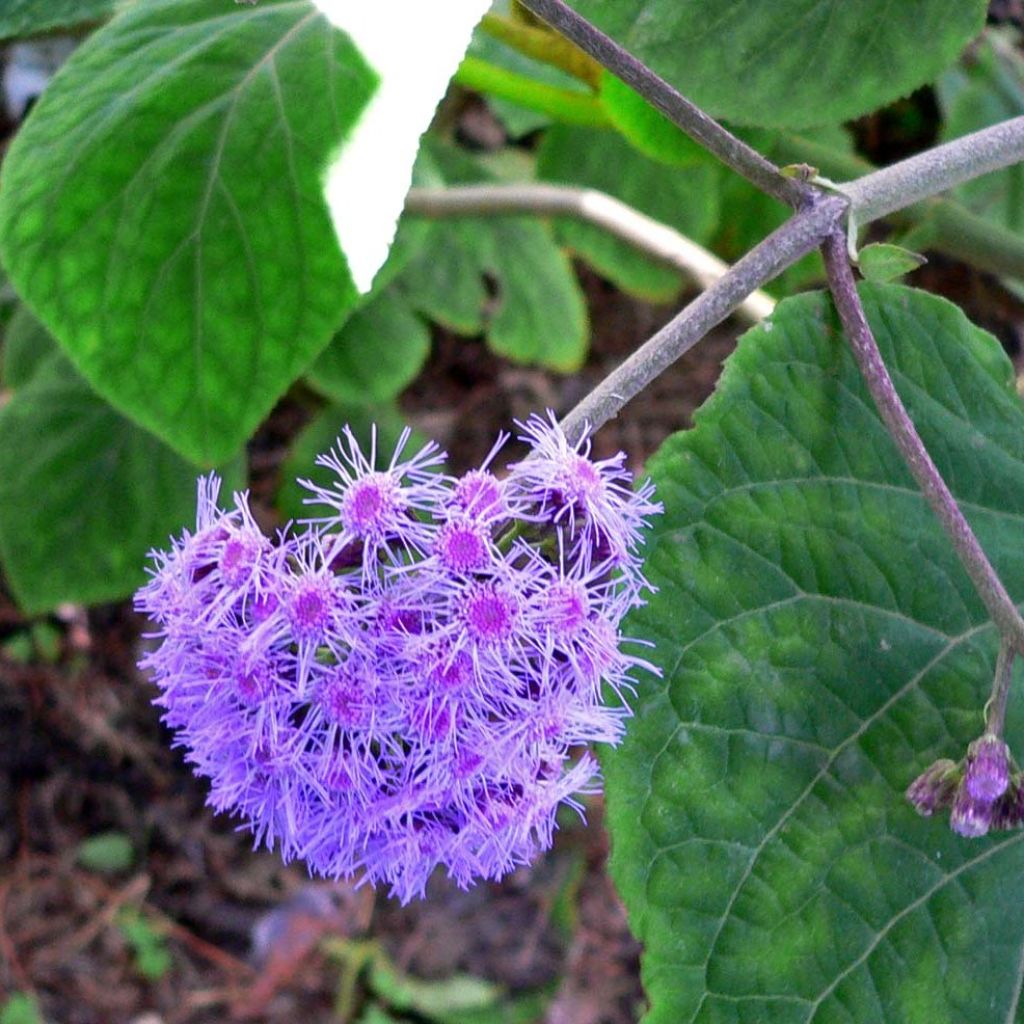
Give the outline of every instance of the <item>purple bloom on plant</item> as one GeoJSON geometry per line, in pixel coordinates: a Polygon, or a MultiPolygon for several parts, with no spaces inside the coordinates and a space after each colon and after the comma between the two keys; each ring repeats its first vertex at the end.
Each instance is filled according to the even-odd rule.
{"type": "Polygon", "coordinates": [[[1007,745],[1000,737],[987,733],[970,744],[966,758],[964,774],[964,785],[971,798],[977,801],[991,803],[998,799],[1008,788],[1010,780],[1010,757],[1007,745]]]}
{"type": "Polygon", "coordinates": [[[490,466],[506,438],[500,438],[483,465],[455,481],[441,471],[444,457],[433,444],[407,457],[408,431],[385,467],[378,469],[375,436],[367,457],[347,427],[335,451],[317,460],[338,478],[329,486],[306,485],[328,514],[273,542],[257,529],[244,494],[226,512],[217,505],[219,482],[213,476],[200,480],[197,528],[155,554],[152,580],[137,593],[137,606],[155,621],[159,645],[141,661],[161,688],[157,702],[196,771],[210,780],[212,806],[239,813],[259,843],[277,847],[286,859],[303,858],[313,873],[387,883],[403,902],[419,894],[438,865],[463,887],[480,878],[497,879],[551,844],[557,806],[597,787],[597,763],[580,749],[590,742],[618,742],[628,707],[603,701],[603,687],[620,698],[631,690],[634,671],[653,667],[625,650],[618,623],[647,589],[639,556],[643,527],[659,509],[649,483],[634,492],[622,457],[592,462],[586,440],[570,446],[553,418],[534,417],[522,429],[534,451],[500,480],[490,466]]]}

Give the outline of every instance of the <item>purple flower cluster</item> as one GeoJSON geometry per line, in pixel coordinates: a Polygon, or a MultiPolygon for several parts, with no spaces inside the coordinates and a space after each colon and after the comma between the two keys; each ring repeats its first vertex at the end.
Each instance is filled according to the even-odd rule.
{"type": "Polygon", "coordinates": [[[998,736],[988,732],[970,744],[966,756],[960,764],[946,758],[935,762],[908,786],[907,797],[922,816],[929,816],[941,808],[950,808],[950,829],[965,837],[980,837],[992,830],[1014,829],[1024,825],[1024,775],[1018,772],[1005,742],[998,736]]]}
{"type": "Polygon", "coordinates": [[[407,458],[408,431],[385,467],[377,467],[376,438],[367,457],[347,428],[333,451],[317,460],[335,475],[330,487],[302,481],[322,516],[271,541],[255,524],[243,493],[227,511],[218,504],[219,480],[200,480],[196,529],[157,554],[151,580],[137,595],[137,606],[157,623],[159,644],[142,662],[160,687],[159,703],[197,773],[211,779],[211,806],[241,814],[259,842],[306,861],[313,873],[385,881],[403,902],[421,893],[433,869],[442,864],[457,884],[501,876],[550,845],[558,805],[596,787],[597,767],[585,745],[620,740],[633,670],[652,666],[624,650],[619,622],[647,588],[638,552],[647,518],[660,511],[649,483],[635,491],[623,457],[592,461],[588,441],[570,444],[554,421],[536,416],[519,427],[532,452],[500,479],[490,467],[507,436],[500,439],[482,466],[457,479],[443,473],[444,456],[433,443],[407,458]]]}

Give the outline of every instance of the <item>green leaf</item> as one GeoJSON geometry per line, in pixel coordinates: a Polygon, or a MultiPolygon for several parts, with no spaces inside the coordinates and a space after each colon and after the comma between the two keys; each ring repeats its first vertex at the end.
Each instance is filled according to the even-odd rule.
{"type": "Polygon", "coordinates": [[[602,76],[600,97],[612,123],[630,143],[646,156],[675,166],[687,166],[706,162],[708,158],[705,150],[619,78],[606,71],[602,76]]]}
{"type": "Polygon", "coordinates": [[[79,844],[76,854],[77,862],[88,870],[109,874],[121,873],[130,869],[135,861],[135,852],[130,838],[123,832],[111,831],[92,836],[79,844]]]}
{"type": "Polygon", "coordinates": [[[962,47],[982,28],[987,5],[984,0],[917,0],[913,3],[894,3],[888,0],[788,0],[784,3],[723,4],[718,0],[573,0],[573,6],[710,114],[746,125],[799,128],[835,123],[866,113],[928,82],[955,60],[962,47]]]}
{"type": "MultiPolygon", "coordinates": [[[[1024,112],[1024,61],[1014,48],[1002,44],[1001,37],[995,37],[977,48],[970,65],[945,75],[939,92],[945,115],[942,138],[947,141],[1020,115],[1024,112]]],[[[1017,164],[957,187],[955,196],[974,213],[1018,233],[1024,233],[1024,168],[1017,164]]]]}
{"type": "MultiPolygon", "coordinates": [[[[303,502],[310,493],[297,482],[299,478],[313,481],[316,485],[327,486],[336,479],[331,471],[315,464],[316,457],[334,448],[345,425],[350,427],[365,452],[369,452],[373,429],[376,425],[378,451],[390,453],[406,424],[398,408],[392,404],[371,405],[340,403],[323,408],[296,438],[281,471],[282,485],[275,500],[283,518],[294,520],[307,519],[323,513],[322,509],[312,509],[303,502]]],[[[422,445],[422,440],[414,433],[410,445],[422,445]]]]}
{"type": "MultiPolygon", "coordinates": [[[[709,160],[672,171],[645,156],[613,131],[557,126],[547,131],[538,156],[538,177],[548,181],[597,189],[610,194],[642,212],[674,228],[696,243],[707,242],[717,226],[719,168],[709,160]]],[[[681,280],[679,272],[656,263],[633,247],[591,224],[565,218],[557,222],[558,237],[620,288],[651,300],[669,300],[679,292],[681,280]]]]}
{"type": "Polygon", "coordinates": [[[118,915],[117,924],[134,953],[134,965],[136,970],[143,978],[153,981],[158,980],[168,973],[172,966],[172,959],[163,934],[155,928],[137,908],[131,907],[125,909],[118,915]]]}
{"type": "Polygon", "coordinates": [[[4,162],[4,188],[0,197],[0,254],[16,287],[100,395],[191,459],[207,464],[230,456],[336,329],[356,294],[321,191],[324,164],[359,116],[375,87],[375,77],[350,42],[304,0],[249,6],[214,0],[150,0],[130,7],[83,44],[55,77],[17,136],[4,162]]]}
{"type": "MultiPolygon", "coordinates": [[[[693,430],[671,437],[649,467],[667,512],[655,526],[646,567],[657,592],[624,631],[650,641],[665,678],[643,682],[625,744],[605,756],[613,872],[644,950],[643,975],[652,1006],[648,1022],[822,1022],[972,1024],[1014,1020],[1023,969],[1024,917],[1006,909],[1024,868],[1024,832],[968,840],[955,835],[942,818],[920,819],[903,798],[906,785],[938,756],[958,758],[981,727],[998,642],[995,630],[874,410],[825,297],[812,293],[781,303],[770,320],[745,335],[693,430]]],[[[1013,596],[1024,598],[1024,411],[1014,389],[1012,368],[997,342],[942,299],[905,288],[866,284],[860,290],[883,354],[924,440],[1013,596]]],[[[1024,739],[1024,701],[1017,690],[1007,735],[1019,753],[1024,739]]]]}
{"type": "MultiPolygon", "coordinates": [[[[521,363],[536,363],[565,373],[579,368],[585,358],[588,333],[584,298],[567,257],[558,247],[549,226],[533,217],[462,218],[434,223],[431,236],[399,279],[398,286],[411,307],[462,335],[485,334],[490,347],[499,354],[521,363]]],[[[453,148],[434,145],[429,150],[443,182],[450,184],[493,181],[494,177],[479,164],[453,148]]]]}
{"type": "MultiPolygon", "coordinates": [[[[23,37],[59,29],[66,29],[104,20],[110,16],[119,5],[118,0],[0,0],[0,39],[23,37]]],[[[122,0],[122,7],[127,0],[122,0]]]]}
{"type": "Polygon", "coordinates": [[[553,990],[526,991],[507,997],[494,1005],[471,1009],[449,1010],[436,1018],[439,1024],[534,1024],[548,1019],[548,1009],[554,994],[553,990]]]}
{"type": "MultiPolygon", "coordinates": [[[[146,554],[195,517],[195,469],[150,434],[123,418],[93,392],[62,355],[55,354],[46,359],[0,411],[0,559],[18,602],[29,612],[47,611],[64,602],[96,603],[124,598],[143,582],[146,554]]],[[[228,487],[241,485],[241,465],[239,459],[228,468],[228,487]]]]}
{"type": "Polygon", "coordinates": [[[326,396],[336,401],[353,403],[382,402],[394,397],[415,378],[430,352],[430,332],[426,324],[408,305],[396,290],[391,289],[381,293],[351,315],[349,319],[306,374],[308,382],[326,396]]]}
{"type": "Polygon", "coordinates": [[[858,251],[858,264],[861,274],[865,279],[881,283],[893,281],[923,266],[928,261],[920,254],[890,243],[871,243],[858,251]]]}
{"type": "Polygon", "coordinates": [[[43,664],[55,664],[61,656],[63,640],[61,631],[51,623],[46,621],[37,621],[32,624],[30,633],[34,648],[43,664]]]}

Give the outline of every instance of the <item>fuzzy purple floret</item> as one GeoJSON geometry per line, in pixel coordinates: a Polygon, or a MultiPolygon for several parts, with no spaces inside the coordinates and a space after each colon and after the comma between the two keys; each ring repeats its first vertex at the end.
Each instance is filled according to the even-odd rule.
{"type": "Polygon", "coordinates": [[[586,744],[620,741],[635,670],[654,667],[627,650],[618,626],[628,610],[643,603],[642,532],[660,510],[649,483],[634,491],[622,457],[593,462],[587,441],[570,445],[551,416],[519,425],[533,452],[501,479],[489,468],[506,438],[501,438],[483,465],[455,481],[441,472],[444,455],[433,445],[405,458],[406,433],[386,467],[378,468],[374,443],[367,457],[347,428],[334,451],[318,460],[337,476],[332,487],[309,485],[311,503],[327,509],[303,531],[269,540],[256,526],[243,493],[227,511],[218,504],[219,481],[213,475],[200,481],[196,529],[155,555],[151,581],[137,594],[137,606],[156,623],[158,645],[141,661],[161,689],[157,702],[196,771],[211,781],[211,805],[241,815],[258,842],[305,861],[315,874],[386,882],[402,902],[422,893],[432,870],[441,865],[459,885],[500,877],[550,846],[558,806],[598,787],[598,770],[586,744]]]}
{"type": "Polygon", "coordinates": [[[965,763],[964,786],[973,800],[983,803],[992,803],[1002,796],[1009,786],[1011,773],[1009,749],[1000,737],[987,733],[970,745],[965,763]]]}

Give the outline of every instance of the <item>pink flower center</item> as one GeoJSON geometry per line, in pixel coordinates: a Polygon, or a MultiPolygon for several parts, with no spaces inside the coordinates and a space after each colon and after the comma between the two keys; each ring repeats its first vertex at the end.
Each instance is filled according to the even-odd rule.
{"type": "Polygon", "coordinates": [[[499,643],[508,639],[512,634],[518,620],[519,602],[515,595],[505,589],[492,585],[482,585],[471,591],[464,605],[464,619],[470,635],[479,643],[499,643]]]}
{"type": "Polygon", "coordinates": [[[314,639],[322,636],[330,625],[334,597],[329,579],[310,576],[298,580],[287,602],[287,615],[295,633],[302,639],[314,639]]]}
{"type": "Polygon", "coordinates": [[[450,521],[443,526],[438,536],[436,544],[436,552],[443,565],[451,571],[461,573],[470,572],[484,568],[490,560],[487,542],[487,532],[485,527],[471,521],[450,521]]]}
{"type": "Polygon", "coordinates": [[[352,676],[343,669],[339,670],[323,684],[318,695],[320,704],[328,719],[346,729],[356,729],[369,723],[370,709],[362,688],[352,676]]]}
{"type": "Polygon", "coordinates": [[[604,482],[598,470],[590,460],[578,454],[574,453],[568,457],[562,473],[564,491],[571,501],[584,502],[598,496],[603,492],[604,482]]]}
{"type": "Polygon", "coordinates": [[[398,518],[404,507],[399,486],[388,473],[374,472],[355,482],[344,497],[341,507],[341,517],[344,527],[358,536],[380,539],[398,526],[398,518]]]}
{"type": "Polygon", "coordinates": [[[460,689],[469,683],[473,677],[473,662],[469,654],[464,651],[460,651],[453,655],[446,655],[438,660],[429,672],[429,680],[434,688],[444,691],[451,691],[460,689]]]}
{"type": "Polygon", "coordinates": [[[362,728],[370,724],[374,708],[378,704],[380,682],[372,664],[360,658],[354,658],[332,668],[321,680],[316,690],[316,699],[329,720],[347,729],[362,728]]]}
{"type": "Polygon", "coordinates": [[[238,695],[247,703],[256,701],[265,694],[268,688],[268,675],[265,666],[259,665],[251,670],[240,669],[236,671],[234,680],[238,695]]]}

